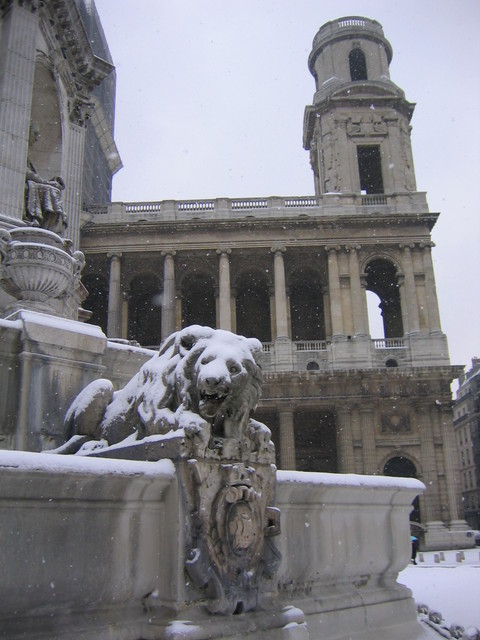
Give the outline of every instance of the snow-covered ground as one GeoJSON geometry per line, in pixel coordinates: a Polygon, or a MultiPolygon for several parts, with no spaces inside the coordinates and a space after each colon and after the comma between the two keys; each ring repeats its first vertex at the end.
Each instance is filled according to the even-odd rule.
{"type": "Polygon", "coordinates": [[[435,556],[442,552],[423,552],[423,563],[420,552],[417,557],[417,565],[410,564],[399,576],[398,581],[408,586],[412,590],[416,605],[425,604],[432,610],[440,612],[444,619],[444,624],[449,627],[455,623],[462,625],[466,629],[470,627],[475,627],[480,630],[480,547],[462,551],[466,559],[461,562],[457,561],[457,551],[443,551],[445,559],[435,564],[435,556]]]}

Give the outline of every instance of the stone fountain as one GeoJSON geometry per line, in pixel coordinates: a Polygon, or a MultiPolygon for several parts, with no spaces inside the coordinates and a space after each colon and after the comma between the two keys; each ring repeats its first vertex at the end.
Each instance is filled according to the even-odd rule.
{"type": "Polygon", "coordinates": [[[0,492],[4,511],[0,524],[0,598],[0,627],[9,639],[36,638],[155,640],[229,638],[310,640],[410,640],[430,637],[418,621],[411,592],[396,579],[410,559],[409,514],[413,498],[424,489],[422,483],[412,479],[276,471],[274,448],[268,428],[251,417],[260,393],[259,341],[196,325],[177,332],[120,388],[108,378],[97,378],[78,392],[65,415],[65,444],[49,453],[0,452],[0,492]]]}

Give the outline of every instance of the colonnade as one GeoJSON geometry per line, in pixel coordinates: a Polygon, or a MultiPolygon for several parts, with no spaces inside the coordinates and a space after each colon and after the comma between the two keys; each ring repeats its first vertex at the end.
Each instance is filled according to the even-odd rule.
{"type": "MultiPolygon", "coordinates": [[[[333,342],[350,338],[369,338],[369,333],[366,291],[368,287],[365,266],[371,258],[390,261],[396,271],[396,282],[391,285],[399,290],[404,336],[427,331],[432,333],[441,331],[431,254],[431,243],[393,245],[375,256],[369,246],[353,245],[325,245],[327,276],[327,286],[324,294],[325,304],[325,322],[328,336],[333,342]]],[[[288,286],[285,267],[286,256],[290,257],[294,250],[279,245],[269,248],[273,258],[273,296],[271,310],[273,338],[287,338],[291,336],[288,286]]],[[[235,330],[235,313],[232,294],[231,273],[232,248],[221,248],[216,251],[218,258],[218,294],[217,327],[226,330],[235,330]]],[[[175,302],[175,251],[163,250],[161,254],[164,262],[163,275],[162,339],[180,327],[175,302]]],[[[122,337],[121,252],[107,254],[110,261],[110,273],[108,311],[108,337],[122,337]]],[[[319,259],[319,269],[323,265],[319,259]]]]}

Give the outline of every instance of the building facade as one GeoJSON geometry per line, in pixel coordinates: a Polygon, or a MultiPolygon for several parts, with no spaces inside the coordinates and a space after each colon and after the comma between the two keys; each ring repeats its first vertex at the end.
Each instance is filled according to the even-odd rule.
{"type": "Polygon", "coordinates": [[[59,175],[66,184],[62,196],[64,208],[68,213],[68,234],[76,249],[79,244],[79,233],[85,204],[110,200],[112,174],[122,166],[113,139],[113,126],[115,91],[115,72],[93,0],[61,0],[53,2],[2,0],[0,4],[0,136],[0,227],[7,229],[22,224],[25,216],[25,189],[27,168],[45,180],[59,175]]]}
{"type": "Polygon", "coordinates": [[[194,323],[230,330],[262,340],[265,381],[257,416],[272,428],[280,468],[349,473],[399,475],[420,478],[428,490],[416,505],[414,516],[422,524],[425,547],[447,544],[450,536],[465,528],[461,508],[457,452],[452,420],[450,384],[461,370],[450,365],[446,338],[441,329],[431,252],[431,231],[439,215],[429,211],[425,194],[416,190],[409,125],[415,107],[388,76],[392,50],[379,22],[353,16],[329,22],[316,34],[308,62],[316,87],[312,104],[305,108],[304,137],[314,175],[315,194],[311,196],[118,203],[88,208],[93,219],[82,229],[81,245],[88,261],[83,281],[91,295],[86,304],[109,337],[155,347],[171,332],[194,323]],[[377,295],[385,329],[382,336],[370,335],[366,292],[377,295]]]}
{"type": "Polygon", "coordinates": [[[460,385],[457,391],[454,407],[454,425],[460,457],[461,488],[466,521],[473,529],[480,530],[480,358],[472,358],[472,368],[467,373],[460,375],[460,385]]]}

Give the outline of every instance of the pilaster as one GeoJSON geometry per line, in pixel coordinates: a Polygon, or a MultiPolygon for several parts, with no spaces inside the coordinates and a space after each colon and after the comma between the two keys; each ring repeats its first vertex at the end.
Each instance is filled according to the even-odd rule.
{"type": "Polygon", "coordinates": [[[29,139],[29,133],[35,65],[36,34],[39,20],[34,3],[26,2],[12,2],[3,17],[2,34],[0,41],[0,94],[2,98],[0,108],[0,214],[18,220],[22,220],[24,208],[25,180],[29,139]]]}

